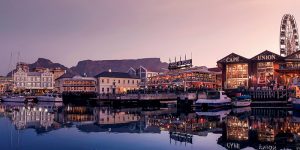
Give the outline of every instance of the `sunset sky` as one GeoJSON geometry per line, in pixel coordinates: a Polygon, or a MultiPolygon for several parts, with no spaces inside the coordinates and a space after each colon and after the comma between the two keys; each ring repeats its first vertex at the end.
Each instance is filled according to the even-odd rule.
{"type": "Polygon", "coordinates": [[[194,65],[216,67],[216,61],[233,52],[249,58],[267,49],[279,54],[279,27],[282,16],[286,13],[292,14],[300,24],[300,0],[294,0],[170,0],[54,0],[0,0],[0,46],[1,52],[0,75],[4,75],[9,71],[10,53],[13,52],[15,56],[12,62],[16,63],[17,59],[16,55],[19,50],[21,55],[20,60],[24,62],[32,63],[40,57],[46,58],[70,67],[76,65],[78,61],[87,59],[96,60],[119,59],[131,59],[153,57],[158,57],[167,62],[171,58],[187,55],[193,54],[194,65]]]}

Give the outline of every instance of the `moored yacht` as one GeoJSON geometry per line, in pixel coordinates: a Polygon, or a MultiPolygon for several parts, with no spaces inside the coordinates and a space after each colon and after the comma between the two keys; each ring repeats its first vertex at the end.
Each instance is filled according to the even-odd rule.
{"type": "Polygon", "coordinates": [[[231,98],[230,98],[226,95],[224,91],[209,91],[205,94],[201,96],[197,96],[199,97],[197,101],[195,102],[196,106],[202,107],[205,108],[211,108],[222,107],[231,106],[231,98]]]}

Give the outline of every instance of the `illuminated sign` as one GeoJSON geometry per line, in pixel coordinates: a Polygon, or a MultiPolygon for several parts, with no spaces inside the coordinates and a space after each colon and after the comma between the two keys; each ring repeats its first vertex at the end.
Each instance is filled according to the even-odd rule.
{"type": "Polygon", "coordinates": [[[226,146],[228,149],[240,149],[240,144],[238,143],[227,143],[226,146]]]}
{"type": "Polygon", "coordinates": [[[224,60],[227,62],[239,62],[240,58],[237,56],[235,57],[228,57],[224,60]]]}
{"type": "Polygon", "coordinates": [[[192,59],[187,60],[181,61],[170,63],[169,64],[168,69],[172,70],[173,69],[178,69],[186,67],[191,67],[192,65],[192,59]]]}
{"type": "Polygon", "coordinates": [[[270,55],[259,55],[257,56],[257,60],[276,60],[276,55],[272,54],[270,55]]]}
{"type": "Polygon", "coordinates": [[[259,148],[257,149],[262,150],[276,150],[277,149],[275,145],[265,145],[259,144],[259,148]]]}

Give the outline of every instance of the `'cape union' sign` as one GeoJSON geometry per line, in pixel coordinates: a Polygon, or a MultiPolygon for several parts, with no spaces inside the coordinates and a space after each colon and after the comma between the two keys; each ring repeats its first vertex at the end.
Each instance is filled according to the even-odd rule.
{"type": "Polygon", "coordinates": [[[272,54],[270,55],[259,55],[257,56],[257,60],[276,60],[276,55],[272,54]]]}

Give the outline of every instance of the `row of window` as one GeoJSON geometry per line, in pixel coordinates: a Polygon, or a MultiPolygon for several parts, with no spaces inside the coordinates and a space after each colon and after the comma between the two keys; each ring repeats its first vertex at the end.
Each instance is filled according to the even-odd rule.
{"type": "MultiPolygon", "coordinates": [[[[123,85],[124,84],[128,83],[126,84],[138,84],[139,82],[139,80],[129,80],[125,81],[127,80],[122,80],[123,85]]],[[[107,80],[103,79],[102,78],[101,83],[105,83],[109,84],[111,80],[109,79],[105,79],[107,80]]],[[[120,80],[115,81],[117,80],[113,80],[113,82],[111,83],[116,84],[121,84],[121,80],[119,79],[120,80]]]]}
{"type": "MultiPolygon", "coordinates": [[[[41,80],[41,78],[39,77],[17,77],[19,76],[15,77],[15,80],[18,81],[33,81],[40,82],[41,80]]],[[[42,81],[46,82],[44,81],[47,81],[51,82],[52,81],[52,77],[44,77],[43,76],[42,81]]]]}
{"type": "Polygon", "coordinates": [[[18,87],[25,87],[23,86],[30,87],[53,87],[52,83],[41,83],[43,84],[39,83],[30,83],[32,82],[27,83],[21,82],[17,82],[16,85],[18,87]]]}
{"type": "Polygon", "coordinates": [[[96,82],[94,81],[69,81],[67,80],[66,82],[65,80],[63,84],[66,85],[96,85],[96,82]]]}
{"type": "Polygon", "coordinates": [[[64,87],[64,91],[96,91],[96,88],[94,87],[64,87]]]}

